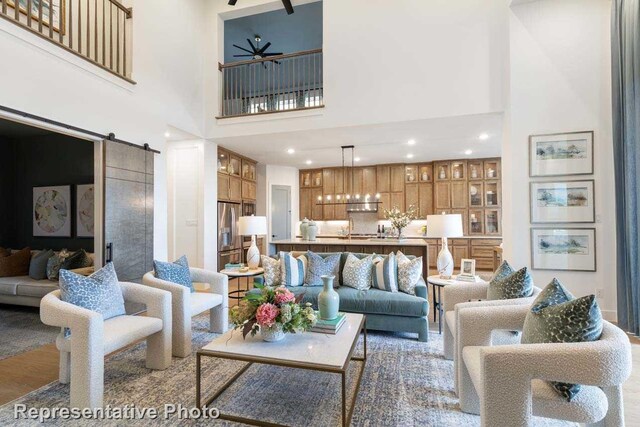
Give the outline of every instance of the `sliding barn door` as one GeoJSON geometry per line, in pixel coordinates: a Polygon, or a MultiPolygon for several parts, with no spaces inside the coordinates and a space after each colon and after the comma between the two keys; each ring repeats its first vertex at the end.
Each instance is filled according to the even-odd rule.
{"type": "Polygon", "coordinates": [[[140,282],[144,274],[152,269],[153,255],[153,159],[154,153],[141,148],[105,140],[104,145],[104,254],[105,262],[113,262],[119,281],[140,282]]]}

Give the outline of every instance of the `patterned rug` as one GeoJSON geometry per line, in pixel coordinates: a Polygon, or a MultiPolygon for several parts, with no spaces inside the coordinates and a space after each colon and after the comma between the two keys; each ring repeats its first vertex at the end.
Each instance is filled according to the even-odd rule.
{"type": "MultiPolygon", "coordinates": [[[[442,337],[432,332],[428,343],[420,343],[411,334],[369,333],[368,346],[368,359],[352,420],[352,426],[480,426],[479,417],[461,412],[453,392],[453,363],[442,358],[442,337]]],[[[340,423],[340,375],[260,365],[253,365],[212,405],[227,413],[295,426],[334,426],[340,423]]],[[[163,414],[165,404],[183,405],[188,408],[195,406],[195,356],[182,359],[174,358],[171,367],[164,371],[151,371],[144,367],[145,343],[140,344],[107,359],[105,365],[105,405],[120,406],[135,404],[137,408],[155,407],[163,414]]],[[[14,403],[24,404],[28,407],[55,407],[68,405],[69,387],[55,382],[0,408],[0,426],[38,425],[36,421],[13,420],[14,403]]],[[[203,358],[203,386],[208,396],[242,367],[244,363],[207,358],[203,358]]],[[[168,419],[144,420],[125,423],[138,426],[177,425],[239,425],[218,420],[179,420],[173,416],[168,419]]],[[[194,327],[194,350],[206,344],[217,335],[207,333],[205,317],[197,317],[194,327]]],[[[56,420],[45,423],[51,425],[93,426],[97,421],[68,421],[56,420]]],[[[349,396],[353,395],[358,365],[353,361],[348,380],[350,387],[349,396]]],[[[538,419],[535,425],[544,426],[570,425],[538,419]]],[[[112,426],[124,425],[122,421],[103,421],[99,425],[112,426]]],[[[361,354],[362,345],[361,341],[356,354],[361,354]]],[[[294,340],[295,335],[284,338],[294,340]]]]}
{"type": "Polygon", "coordinates": [[[1,339],[0,352],[0,360],[31,350],[46,344],[54,342],[57,335],[61,329],[45,325],[41,322],[38,308],[6,305],[0,305],[0,335],[1,339]]]}

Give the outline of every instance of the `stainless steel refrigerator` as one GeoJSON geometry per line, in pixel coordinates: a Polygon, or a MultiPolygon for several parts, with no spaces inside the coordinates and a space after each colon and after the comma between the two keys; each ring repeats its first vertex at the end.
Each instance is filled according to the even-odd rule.
{"type": "Polygon", "coordinates": [[[218,270],[223,270],[226,263],[240,263],[242,260],[242,242],[241,238],[238,234],[237,226],[241,205],[236,203],[218,202],[218,270]]]}

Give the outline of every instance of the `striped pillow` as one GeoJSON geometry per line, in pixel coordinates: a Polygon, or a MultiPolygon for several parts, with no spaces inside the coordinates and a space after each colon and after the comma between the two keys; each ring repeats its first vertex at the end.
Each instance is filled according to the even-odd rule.
{"type": "Polygon", "coordinates": [[[280,254],[282,279],[281,280],[281,285],[294,287],[304,285],[307,263],[307,258],[305,255],[301,255],[297,258],[289,253],[281,252],[280,254]]]}
{"type": "Polygon", "coordinates": [[[398,292],[398,269],[396,256],[391,252],[386,258],[378,257],[374,259],[373,276],[373,288],[384,290],[390,292],[398,292]]]}

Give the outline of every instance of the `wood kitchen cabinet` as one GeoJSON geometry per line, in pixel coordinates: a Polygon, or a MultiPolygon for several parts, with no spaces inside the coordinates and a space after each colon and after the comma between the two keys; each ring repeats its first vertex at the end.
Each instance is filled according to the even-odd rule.
{"type": "Polygon", "coordinates": [[[385,219],[384,209],[390,209],[391,207],[391,197],[390,193],[386,192],[382,192],[384,193],[380,193],[380,200],[378,200],[382,203],[378,206],[378,219],[384,220],[385,219]]]}
{"type": "Polygon", "coordinates": [[[382,166],[377,166],[376,171],[376,178],[377,186],[376,184],[377,192],[382,193],[387,193],[391,191],[390,182],[390,174],[391,174],[389,165],[380,165],[382,166]]]}
{"type": "Polygon", "coordinates": [[[468,189],[467,182],[463,181],[453,181],[450,183],[451,193],[451,207],[457,209],[464,208],[468,208],[468,189]]]}
{"type": "Polygon", "coordinates": [[[470,259],[469,239],[449,239],[448,244],[454,260],[454,272],[458,272],[461,265],[461,259],[470,259]]]}
{"type": "Polygon", "coordinates": [[[405,178],[405,165],[392,165],[390,168],[390,192],[394,193],[395,192],[404,192],[405,178]]]}
{"type": "Polygon", "coordinates": [[[218,187],[218,200],[230,200],[230,195],[229,191],[230,183],[230,178],[227,174],[219,173],[218,176],[217,189],[218,187]]]}
{"type": "Polygon", "coordinates": [[[300,220],[307,218],[307,219],[311,218],[313,214],[312,207],[313,200],[312,197],[312,190],[309,188],[301,188],[299,195],[299,214],[300,220]]]}
{"type": "Polygon", "coordinates": [[[400,211],[404,211],[405,209],[405,199],[404,192],[393,192],[395,193],[390,193],[390,202],[388,206],[392,208],[393,208],[397,207],[400,211]]]}
{"type": "Polygon", "coordinates": [[[408,209],[412,204],[416,210],[417,219],[426,219],[427,215],[431,215],[433,212],[433,185],[430,183],[414,183],[405,185],[405,208],[408,209]]]}
{"type": "Polygon", "coordinates": [[[373,198],[380,190],[377,189],[376,184],[377,184],[376,169],[375,167],[364,167],[360,170],[362,170],[362,194],[370,194],[373,198]]]}
{"type": "Polygon", "coordinates": [[[229,185],[229,200],[234,201],[240,202],[242,199],[242,180],[239,178],[231,175],[229,185]]]}
{"type": "Polygon", "coordinates": [[[437,213],[444,209],[451,209],[451,182],[445,181],[436,181],[434,190],[435,194],[434,201],[436,213],[437,213]]]}
{"type": "Polygon", "coordinates": [[[219,147],[217,157],[217,175],[218,179],[217,188],[217,197],[219,201],[230,201],[234,202],[249,201],[255,201],[257,198],[256,169],[257,163],[253,160],[219,147]]]}
{"type": "Polygon", "coordinates": [[[322,188],[317,187],[311,189],[311,216],[309,219],[319,220],[323,220],[323,206],[317,204],[319,196],[322,199],[322,188]]]}
{"type": "Polygon", "coordinates": [[[256,200],[257,193],[256,188],[256,183],[254,182],[249,181],[245,180],[242,180],[242,199],[245,200],[256,200]]]}

